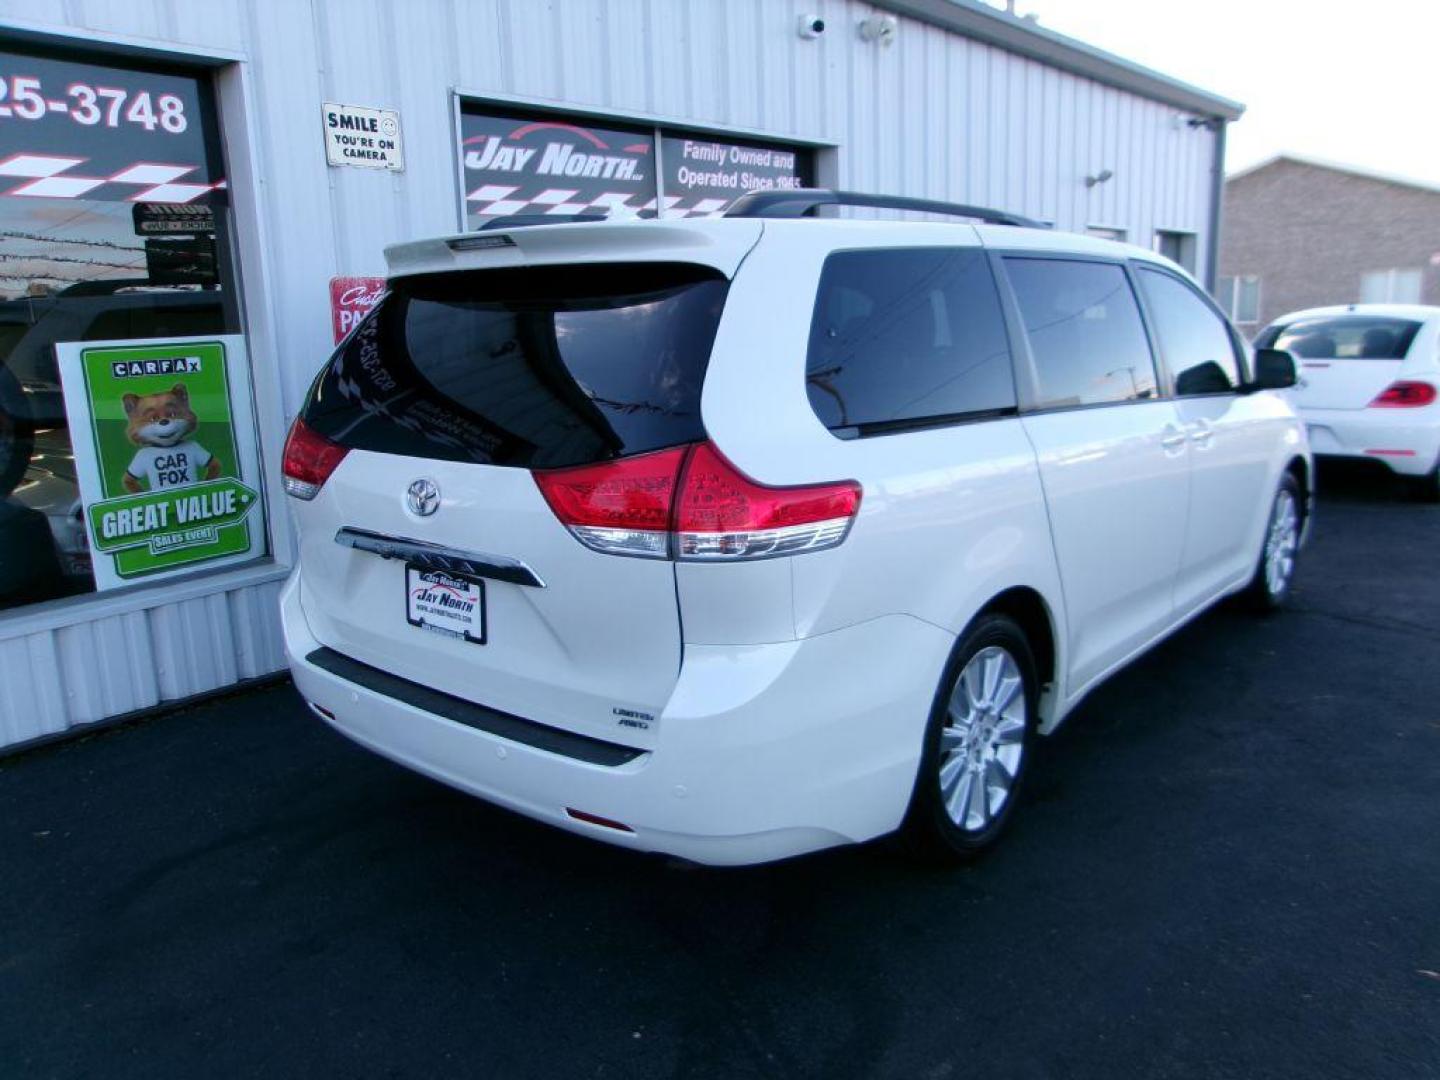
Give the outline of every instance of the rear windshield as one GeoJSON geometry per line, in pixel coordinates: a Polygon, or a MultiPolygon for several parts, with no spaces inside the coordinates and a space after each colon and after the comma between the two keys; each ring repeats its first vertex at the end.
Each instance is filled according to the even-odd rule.
{"type": "Polygon", "coordinates": [[[388,295],[335,353],[313,386],[302,416],[313,430],[347,447],[410,456],[499,465],[550,467],[584,464],[702,439],[700,393],[728,283],[718,272],[689,264],[629,263],[490,270],[417,276],[394,281],[388,295]]]}
{"type": "Polygon", "coordinates": [[[1303,319],[1267,328],[1256,340],[1256,347],[1284,349],[1301,358],[1328,358],[1393,360],[1404,358],[1421,324],[1415,321],[1400,318],[1359,315],[1303,319]]]}

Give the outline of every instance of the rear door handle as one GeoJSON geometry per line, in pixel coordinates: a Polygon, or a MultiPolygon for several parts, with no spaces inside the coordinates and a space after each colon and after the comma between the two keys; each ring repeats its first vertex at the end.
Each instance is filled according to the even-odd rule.
{"type": "Polygon", "coordinates": [[[1167,451],[1171,451],[1182,448],[1186,441],[1186,434],[1168,423],[1162,431],[1161,448],[1167,451]]]}
{"type": "Polygon", "coordinates": [[[1213,430],[1207,422],[1203,421],[1199,421],[1193,426],[1190,437],[1196,444],[1208,445],[1212,438],[1213,434],[1213,430]]]}

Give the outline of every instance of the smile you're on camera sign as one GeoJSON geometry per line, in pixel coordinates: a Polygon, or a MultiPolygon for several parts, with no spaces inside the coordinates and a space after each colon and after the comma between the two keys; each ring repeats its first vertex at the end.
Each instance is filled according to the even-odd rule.
{"type": "Polygon", "coordinates": [[[322,113],[328,165],[333,166],[348,166],[402,171],[404,166],[399,113],[395,111],[326,102],[323,106],[322,113]]]}

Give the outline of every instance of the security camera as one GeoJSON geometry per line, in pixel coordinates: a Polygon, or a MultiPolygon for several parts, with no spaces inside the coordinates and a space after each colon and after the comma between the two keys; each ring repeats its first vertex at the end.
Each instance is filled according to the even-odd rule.
{"type": "Polygon", "coordinates": [[[800,37],[806,39],[814,39],[819,37],[824,33],[826,26],[825,20],[818,15],[812,14],[801,15],[798,21],[798,32],[800,37]]]}

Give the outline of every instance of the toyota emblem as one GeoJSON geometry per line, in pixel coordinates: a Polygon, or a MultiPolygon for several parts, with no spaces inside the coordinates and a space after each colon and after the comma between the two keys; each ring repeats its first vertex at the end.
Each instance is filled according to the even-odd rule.
{"type": "Polygon", "coordinates": [[[440,493],[437,484],[430,479],[420,478],[411,482],[406,491],[406,506],[416,516],[429,516],[435,513],[440,503],[440,493]]]}

